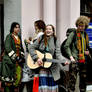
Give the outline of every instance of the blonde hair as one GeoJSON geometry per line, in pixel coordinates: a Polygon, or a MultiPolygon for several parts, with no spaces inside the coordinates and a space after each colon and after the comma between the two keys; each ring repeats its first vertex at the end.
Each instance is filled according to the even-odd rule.
{"type": "Polygon", "coordinates": [[[75,22],[77,28],[79,24],[84,24],[85,25],[85,29],[88,27],[90,20],[87,16],[81,16],[76,20],[76,24],[75,22]]]}

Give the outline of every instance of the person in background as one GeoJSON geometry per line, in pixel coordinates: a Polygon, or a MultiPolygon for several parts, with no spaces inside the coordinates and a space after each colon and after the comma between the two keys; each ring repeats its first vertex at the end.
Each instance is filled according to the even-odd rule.
{"type": "Polygon", "coordinates": [[[19,23],[15,22],[14,21],[11,25],[10,32],[6,37],[5,41],[5,45],[4,54],[1,65],[2,70],[1,71],[1,79],[4,84],[3,83],[4,87],[4,92],[15,92],[15,89],[16,87],[18,92],[18,86],[19,86],[22,74],[22,71],[21,71],[23,64],[25,61],[24,55],[24,51],[22,45],[21,37],[19,35],[20,30],[20,26],[19,23]]]}
{"type": "Polygon", "coordinates": [[[50,67],[48,68],[40,67],[45,63],[43,62],[45,59],[42,60],[41,57],[40,59],[38,54],[36,54],[35,50],[37,50],[41,52],[42,54],[43,52],[45,56],[46,53],[49,53],[53,56],[51,57],[58,59],[61,63],[62,61],[65,65],[68,64],[69,64],[69,62],[65,60],[65,61],[62,59],[66,59],[62,56],[61,55],[60,50],[60,46],[58,40],[55,35],[55,30],[53,25],[47,25],[46,28],[45,32],[44,30],[44,35],[40,36],[40,38],[35,41],[31,46],[30,44],[29,51],[29,52],[35,64],[36,63],[37,63],[39,67],[39,68],[34,71],[34,73],[35,71],[37,76],[37,73],[39,77],[35,76],[37,77],[34,77],[33,90],[33,92],[56,92],[60,91],[58,89],[58,85],[56,81],[60,79],[60,71],[61,71],[63,66],[59,63],[58,62],[56,63],[52,63],[50,67]]]}
{"type": "MultiPolygon", "coordinates": [[[[21,81],[22,82],[20,86],[19,92],[23,92],[24,86],[26,86],[27,90],[27,92],[33,92],[32,88],[33,90],[33,76],[34,74],[32,70],[28,67],[26,63],[25,64],[23,70],[23,77],[21,81]]],[[[34,22],[35,32],[35,37],[34,38],[30,37],[28,38],[30,39],[25,39],[24,41],[26,48],[26,52],[29,52],[28,47],[28,45],[34,44],[32,43],[35,42],[40,36],[44,34],[45,28],[46,26],[44,21],[42,20],[38,20],[34,22]]]]}
{"type": "Polygon", "coordinates": [[[90,21],[90,19],[88,17],[84,16],[80,16],[76,21],[76,26],[77,28],[75,32],[73,32],[68,36],[67,41],[66,41],[64,46],[65,52],[71,61],[73,61],[73,62],[70,66],[70,77],[68,87],[69,92],[74,92],[75,88],[75,85],[77,77],[77,73],[79,72],[80,81],[79,82],[79,86],[80,92],[86,92],[86,66],[88,59],[87,61],[87,57],[89,54],[89,41],[88,36],[85,31],[87,28],[90,21]],[[73,48],[70,48],[70,46],[71,44],[72,45],[71,47],[73,48]]]}
{"type": "Polygon", "coordinates": [[[33,44],[34,41],[40,37],[40,36],[44,34],[44,32],[46,25],[44,21],[42,20],[38,20],[34,22],[35,32],[35,34],[33,38],[31,37],[30,36],[28,40],[25,41],[29,44],[33,44]]]}

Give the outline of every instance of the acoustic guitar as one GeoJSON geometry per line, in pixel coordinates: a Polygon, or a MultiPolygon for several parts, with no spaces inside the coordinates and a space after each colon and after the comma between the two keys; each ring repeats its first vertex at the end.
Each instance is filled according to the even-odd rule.
{"type": "MultiPolygon", "coordinates": [[[[36,61],[35,63],[30,55],[29,53],[27,59],[27,64],[29,68],[34,69],[41,67],[48,68],[52,65],[52,62],[48,61],[43,61],[43,63],[40,67],[36,61]]],[[[39,52],[41,51],[36,50],[36,54],[37,54],[39,58],[43,60],[44,58],[44,54],[46,59],[49,58],[47,59],[52,59],[52,55],[49,53],[44,53],[46,54],[39,52]]]]}

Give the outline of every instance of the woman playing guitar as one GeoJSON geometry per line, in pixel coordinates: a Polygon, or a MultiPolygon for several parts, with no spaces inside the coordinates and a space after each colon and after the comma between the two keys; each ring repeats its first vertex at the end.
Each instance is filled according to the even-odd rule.
{"type": "Polygon", "coordinates": [[[33,88],[33,92],[45,92],[46,89],[49,92],[58,92],[58,84],[55,82],[60,79],[60,72],[62,65],[58,64],[59,63],[54,63],[48,68],[41,67],[45,64],[44,63],[42,59],[38,57],[37,53],[34,51],[38,50],[45,54],[46,53],[50,53],[53,57],[54,58],[55,58],[63,62],[64,62],[65,65],[70,63],[66,61],[63,61],[64,57],[62,55],[61,57],[60,46],[58,40],[55,35],[55,30],[53,26],[54,25],[47,25],[45,31],[44,30],[44,35],[42,36],[38,39],[31,45],[30,44],[29,52],[35,64],[36,63],[37,63],[39,67],[38,69],[34,70],[34,72],[36,72],[38,74],[39,78],[36,78],[35,76],[34,81],[33,88]],[[54,43],[54,39],[56,39],[56,46],[54,43]]]}

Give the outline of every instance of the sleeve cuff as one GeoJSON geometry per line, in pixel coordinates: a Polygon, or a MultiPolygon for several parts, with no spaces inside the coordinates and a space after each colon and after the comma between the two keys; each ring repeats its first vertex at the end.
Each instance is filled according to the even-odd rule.
{"type": "Polygon", "coordinates": [[[11,57],[15,52],[12,50],[9,54],[8,52],[9,57],[11,57]]]}

